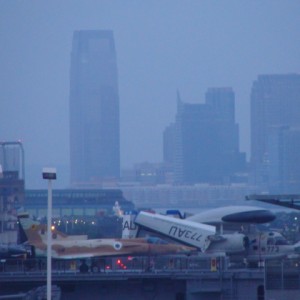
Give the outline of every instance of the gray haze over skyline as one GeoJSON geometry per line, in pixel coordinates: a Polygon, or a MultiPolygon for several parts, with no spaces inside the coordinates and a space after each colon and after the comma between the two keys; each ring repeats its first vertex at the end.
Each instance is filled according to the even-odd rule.
{"type": "MultiPolygon", "coordinates": [[[[145,161],[158,162],[162,160],[162,136],[164,128],[174,121],[176,110],[176,92],[178,88],[183,102],[204,103],[205,92],[210,87],[232,87],[236,97],[236,119],[240,127],[240,149],[246,152],[249,160],[250,136],[250,93],[252,84],[259,74],[299,73],[300,65],[299,15],[300,1],[149,1],[30,1],[1,0],[0,5],[0,88],[1,110],[0,140],[8,141],[22,139],[25,150],[26,174],[34,175],[43,186],[40,168],[44,166],[57,166],[59,179],[60,167],[65,168],[69,166],[69,78],[71,43],[74,30],[89,29],[113,29],[116,48],[119,79],[121,149],[121,168],[131,167],[133,163],[145,161]]],[[[64,174],[63,184],[67,186],[69,178],[64,174]]],[[[37,183],[28,181],[26,185],[29,189],[37,183]]]]}

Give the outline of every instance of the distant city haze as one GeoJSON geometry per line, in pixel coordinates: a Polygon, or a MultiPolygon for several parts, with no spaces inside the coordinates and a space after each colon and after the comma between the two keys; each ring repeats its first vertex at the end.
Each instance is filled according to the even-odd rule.
{"type": "Polygon", "coordinates": [[[163,158],[163,130],[175,120],[178,90],[184,103],[204,103],[206,91],[210,88],[231,87],[235,94],[235,115],[240,131],[240,150],[247,153],[247,161],[250,157],[250,97],[252,85],[259,75],[300,73],[299,1],[196,1],[76,1],[72,0],[44,2],[43,1],[0,1],[0,141],[22,140],[25,152],[26,188],[46,187],[41,177],[42,167],[56,166],[58,178],[55,186],[66,187],[70,181],[69,113],[70,77],[72,39],[75,30],[112,30],[114,37],[118,74],[120,117],[120,158],[121,168],[128,168],[139,161],[160,162],[163,158]]]}

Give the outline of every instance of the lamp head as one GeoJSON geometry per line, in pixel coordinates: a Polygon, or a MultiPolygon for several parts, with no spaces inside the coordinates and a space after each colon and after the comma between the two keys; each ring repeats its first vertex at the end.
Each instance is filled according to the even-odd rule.
{"type": "Polygon", "coordinates": [[[54,168],[43,168],[42,173],[43,179],[54,180],[57,178],[56,175],[56,169],[54,168]]]}

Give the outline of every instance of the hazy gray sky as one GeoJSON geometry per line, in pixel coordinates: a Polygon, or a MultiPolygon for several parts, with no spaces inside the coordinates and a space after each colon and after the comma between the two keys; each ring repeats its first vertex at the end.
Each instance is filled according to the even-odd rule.
{"type": "Polygon", "coordinates": [[[157,162],[162,160],[162,134],[165,127],[174,120],[176,111],[176,90],[179,89],[183,102],[203,102],[205,91],[210,87],[232,86],[236,95],[236,119],[240,126],[241,150],[249,152],[249,115],[251,86],[258,74],[285,73],[298,73],[300,68],[300,41],[299,37],[300,19],[300,1],[255,0],[249,1],[178,1],[174,0],[140,1],[102,1],[76,0],[28,1],[0,0],[0,7],[0,140],[22,140],[25,148],[27,174],[33,166],[69,166],[69,112],[68,108],[70,56],[73,31],[81,29],[113,29],[118,60],[121,132],[121,165],[126,168],[136,162],[146,161],[157,162]]]}

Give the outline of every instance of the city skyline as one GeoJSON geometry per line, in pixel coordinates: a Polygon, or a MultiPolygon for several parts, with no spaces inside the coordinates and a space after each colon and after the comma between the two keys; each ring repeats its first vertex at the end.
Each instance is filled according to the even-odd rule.
{"type": "Polygon", "coordinates": [[[204,103],[205,91],[211,87],[231,86],[236,94],[236,121],[240,127],[240,149],[250,157],[250,92],[252,83],[259,74],[280,74],[297,73],[300,69],[300,43],[297,38],[300,22],[298,15],[300,3],[282,3],[265,0],[245,4],[238,1],[227,3],[216,3],[209,1],[192,1],[188,4],[177,1],[142,3],[137,2],[125,3],[121,1],[81,2],[68,1],[51,3],[4,1],[0,3],[0,86],[2,102],[0,139],[10,141],[22,139],[25,151],[26,179],[30,177],[29,186],[43,185],[41,178],[41,167],[51,165],[58,167],[58,183],[66,185],[68,174],[62,174],[62,168],[69,167],[68,114],[70,53],[73,30],[85,29],[111,29],[114,33],[118,56],[121,129],[121,168],[130,167],[133,163],[147,160],[151,162],[163,161],[162,138],[164,128],[173,120],[176,109],[176,91],[180,90],[183,102],[204,103]]]}

